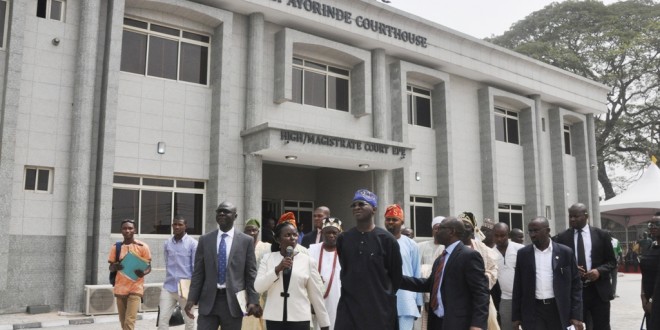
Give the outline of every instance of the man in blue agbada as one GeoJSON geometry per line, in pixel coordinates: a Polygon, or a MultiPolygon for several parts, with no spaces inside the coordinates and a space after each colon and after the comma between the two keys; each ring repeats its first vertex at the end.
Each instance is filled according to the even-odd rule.
{"type": "Polygon", "coordinates": [[[337,240],[337,251],[341,268],[340,278],[342,283],[341,294],[337,309],[337,315],[335,329],[350,330],[394,330],[398,328],[396,293],[402,280],[402,261],[398,243],[395,237],[387,231],[374,225],[374,217],[377,211],[377,196],[366,189],[360,189],[355,194],[350,206],[357,226],[341,234],[337,240]]]}

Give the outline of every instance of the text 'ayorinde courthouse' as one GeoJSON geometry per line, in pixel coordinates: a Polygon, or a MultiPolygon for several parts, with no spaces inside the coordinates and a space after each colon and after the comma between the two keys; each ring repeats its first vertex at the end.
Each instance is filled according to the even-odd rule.
{"type": "MultiPolygon", "coordinates": [[[[90,306],[85,285],[108,284],[107,256],[112,244],[121,238],[119,224],[123,218],[135,218],[139,239],[149,243],[155,260],[147,283],[161,283],[164,278],[162,243],[170,236],[172,215],[185,215],[191,236],[215,229],[214,210],[223,199],[238,205],[238,229],[249,217],[266,218],[291,210],[309,231],[313,207],[326,204],[348,229],[354,224],[348,206],[356,188],[367,188],[378,194],[381,206],[396,202],[405,207],[406,226],[414,228],[419,239],[431,238],[431,217],[469,211],[521,228],[534,215],[548,215],[555,232],[566,228],[566,208],[577,200],[588,205],[598,222],[595,162],[594,116],[605,111],[607,87],[371,0],[126,0],[104,1],[60,0],[0,0],[2,98],[0,130],[0,291],[0,313],[24,311],[27,305],[50,305],[55,310],[83,311],[90,306]]],[[[381,211],[376,224],[383,224],[381,211]]]]}

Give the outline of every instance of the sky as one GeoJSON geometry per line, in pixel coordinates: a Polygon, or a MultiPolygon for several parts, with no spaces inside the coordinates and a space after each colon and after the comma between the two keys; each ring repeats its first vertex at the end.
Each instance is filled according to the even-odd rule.
{"type": "MultiPolygon", "coordinates": [[[[499,35],[509,29],[512,24],[524,18],[531,13],[541,9],[555,1],[543,0],[390,0],[390,6],[406,11],[461,32],[481,39],[493,35],[499,35]]],[[[617,1],[614,0],[604,0],[606,5],[617,1]]]]}

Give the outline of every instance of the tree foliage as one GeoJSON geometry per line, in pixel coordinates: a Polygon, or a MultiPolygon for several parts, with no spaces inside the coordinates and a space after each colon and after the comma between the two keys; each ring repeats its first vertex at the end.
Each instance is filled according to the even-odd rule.
{"type": "Polygon", "coordinates": [[[610,86],[612,91],[608,94],[607,113],[596,117],[596,133],[598,177],[608,199],[615,196],[608,172],[614,164],[633,170],[638,169],[648,162],[648,156],[652,154],[660,157],[660,4],[650,0],[633,0],[605,5],[597,0],[569,1],[553,3],[517,22],[504,35],[491,37],[488,41],[574,73],[610,86]]]}

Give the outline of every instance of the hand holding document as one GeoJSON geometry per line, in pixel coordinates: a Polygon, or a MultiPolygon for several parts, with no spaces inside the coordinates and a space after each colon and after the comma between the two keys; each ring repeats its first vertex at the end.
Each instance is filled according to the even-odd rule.
{"type": "Polygon", "coordinates": [[[247,301],[246,290],[242,290],[236,293],[237,299],[238,302],[244,316],[247,316],[247,309],[246,311],[247,305],[247,301]]]}
{"type": "Polygon", "coordinates": [[[121,273],[133,281],[137,281],[139,278],[135,271],[139,270],[143,272],[146,271],[149,266],[149,262],[137,255],[130,250],[126,255],[121,261],[121,266],[123,267],[120,271],[121,273]]]}
{"type": "Polygon", "coordinates": [[[178,292],[180,297],[187,300],[191,283],[191,279],[180,279],[178,285],[178,292]]]}

